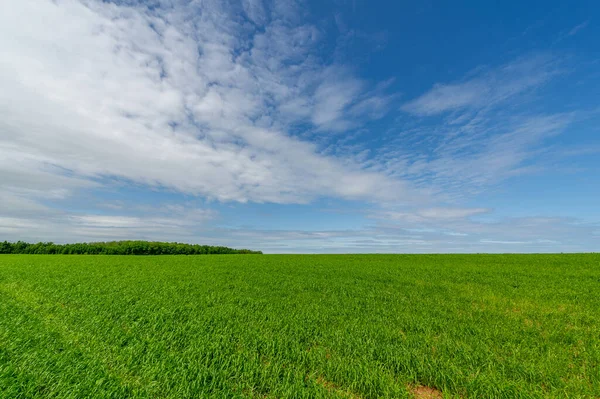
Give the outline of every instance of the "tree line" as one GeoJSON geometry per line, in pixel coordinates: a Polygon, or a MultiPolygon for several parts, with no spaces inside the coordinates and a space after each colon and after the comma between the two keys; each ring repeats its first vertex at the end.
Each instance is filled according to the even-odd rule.
{"type": "Polygon", "coordinates": [[[0,254],[68,254],[99,255],[197,255],[220,254],[262,254],[262,251],[254,251],[246,249],[234,249],[222,246],[213,246],[193,244],[144,241],[121,241],[63,244],[57,244],[50,242],[29,243],[21,241],[13,242],[4,241],[0,243],[0,254]]]}

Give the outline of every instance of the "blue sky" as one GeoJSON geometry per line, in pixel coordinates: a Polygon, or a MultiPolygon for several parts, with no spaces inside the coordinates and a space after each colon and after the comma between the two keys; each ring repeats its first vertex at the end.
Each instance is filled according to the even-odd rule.
{"type": "Polygon", "coordinates": [[[271,253],[308,252],[565,252],[598,251],[600,247],[600,30],[600,4],[592,1],[466,2],[269,1],[265,0],[213,1],[155,0],[151,1],[23,0],[6,3],[0,16],[0,195],[0,240],[73,242],[124,239],[164,240],[247,247],[271,253]]]}

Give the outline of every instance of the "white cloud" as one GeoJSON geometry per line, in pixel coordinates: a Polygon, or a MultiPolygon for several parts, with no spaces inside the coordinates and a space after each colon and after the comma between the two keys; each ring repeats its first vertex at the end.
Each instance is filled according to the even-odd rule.
{"type": "Polygon", "coordinates": [[[375,200],[403,197],[408,185],[318,153],[315,145],[295,138],[286,132],[290,123],[312,121],[316,129],[325,130],[354,126],[373,112],[350,113],[348,106],[362,100],[386,106],[376,93],[367,94],[365,84],[341,67],[324,65],[312,52],[319,31],[311,25],[295,25],[294,4],[278,4],[267,9],[260,1],[244,1],[240,6],[252,21],[267,24],[257,31],[234,16],[239,10],[217,2],[175,4],[150,11],[142,6],[77,0],[47,1],[25,0],[8,4],[0,17],[0,44],[3,49],[0,74],[0,159],[16,159],[18,163],[4,162],[0,165],[14,181],[3,180],[2,187],[14,191],[26,189],[45,190],[47,185],[71,191],[94,184],[99,178],[116,177],[152,186],[168,187],[179,191],[222,201],[300,203],[322,196],[375,200]],[[339,77],[335,82],[328,82],[331,76],[339,77]]]}
{"type": "Polygon", "coordinates": [[[263,0],[243,0],[242,2],[243,8],[246,14],[251,21],[260,26],[266,23],[267,17],[265,7],[263,0]]]}
{"type": "MultiPolygon", "coordinates": [[[[82,211],[71,210],[67,211],[42,206],[35,203],[30,204],[26,202],[7,209],[3,207],[0,211],[0,237],[5,236],[12,240],[71,242],[123,239],[141,239],[171,241],[175,240],[186,241],[195,241],[195,237],[199,231],[207,229],[211,222],[218,217],[218,213],[210,209],[197,207],[191,204],[169,205],[154,207],[135,204],[123,204],[117,209],[110,209],[113,214],[97,213],[92,214],[82,211]]],[[[0,199],[0,205],[7,204],[0,199]]]]}
{"type": "Polygon", "coordinates": [[[493,244],[512,245],[519,245],[530,244],[533,242],[527,241],[503,241],[495,240],[483,239],[479,241],[482,243],[489,244],[493,244]]]}
{"type": "Polygon", "coordinates": [[[480,214],[489,213],[491,210],[484,208],[431,208],[427,209],[419,210],[418,214],[426,218],[439,219],[458,219],[476,215],[480,214]]]}
{"type": "MultiPolygon", "coordinates": [[[[328,127],[342,119],[343,113],[346,108],[361,91],[362,89],[358,81],[347,80],[337,81],[329,79],[318,86],[315,95],[315,111],[312,116],[313,122],[318,126],[328,127]]],[[[342,125],[341,128],[343,129],[346,127],[342,125]]]]}

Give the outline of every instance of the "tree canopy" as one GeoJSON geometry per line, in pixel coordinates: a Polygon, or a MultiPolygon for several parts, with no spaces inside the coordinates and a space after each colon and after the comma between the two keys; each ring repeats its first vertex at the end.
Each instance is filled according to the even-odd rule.
{"type": "Polygon", "coordinates": [[[146,241],[119,241],[65,244],[57,244],[50,242],[28,243],[22,241],[12,242],[5,241],[0,243],[0,254],[74,254],[97,255],[197,255],[220,254],[262,254],[262,251],[254,251],[246,249],[234,249],[222,246],[214,246],[193,244],[146,241]]]}

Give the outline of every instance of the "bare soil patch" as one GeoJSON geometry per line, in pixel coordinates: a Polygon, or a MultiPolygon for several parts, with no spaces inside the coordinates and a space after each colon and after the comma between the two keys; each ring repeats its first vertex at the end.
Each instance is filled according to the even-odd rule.
{"type": "Polygon", "coordinates": [[[424,386],[417,386],[412,388],[411,386],[410,391],[415,399],[442,399],[443,397],[442,392],[435,388],[424,386]]]}

